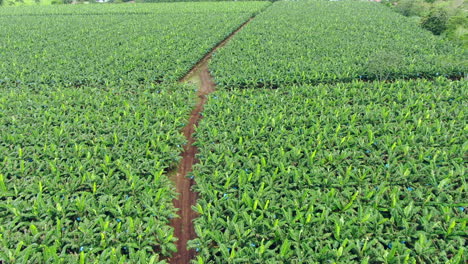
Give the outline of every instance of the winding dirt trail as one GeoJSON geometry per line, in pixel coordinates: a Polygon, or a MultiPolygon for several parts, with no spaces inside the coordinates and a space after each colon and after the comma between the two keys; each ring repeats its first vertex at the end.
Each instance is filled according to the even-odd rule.
{"type": "Polygon", "coordinates": [[[189,122],[183,130],[184,135],[188,141],[184,148],[182,155],[182,159],[177,169],[171,178],[175,183],[177,192],[179,193],[179,197],[173,201],[174,206],[179,209],[179,218],[175,218],[171,220],[171,226],[175,228],[174,236],[179,239],[176,243],[178,251],[169,259],[169,263],[174,264],[188,264],[196,255],[196,251],[187,249],[187,242],[197,237],[192,222],[197,216],[196,212],[192,210],[192,206],[196,205],[198,194],[192,191],[191,187],[195,184],[195,180],[188,178],[188,174],[192,171],[193,165],[197,163],[196,157],[197,149],[194,145],[195,140],[194,135],[195,129],[202,117],[202,113],[209,94],[215,91],[216,86],[208,68],[208,63],[215,51],[227,44],[229,40],[254,18],[250,18],[224,40],[217,45],[198,63],[191,69],[187,75],[180,80],[180,82],[189,83],[193,83],[199,86],[198,91],[198,101],[190,116],[189,122]]]}

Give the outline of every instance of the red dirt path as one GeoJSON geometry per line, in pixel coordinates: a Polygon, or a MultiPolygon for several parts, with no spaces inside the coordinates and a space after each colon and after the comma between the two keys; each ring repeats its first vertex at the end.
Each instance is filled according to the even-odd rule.
{"type": "Polygon", "coordinates": [[[174,206],[179,209],[179,217],[171,220],[171,226],[174,227],[174,236],[179,239],[176,243],[178,251],[169,259],[169,263],[174,264],[187,264],[195,257],[196,253],[194,250],[187,250],[187,241],[197,238],[192,221],[197,217],[196,212],[192,210],[192,206],[196,205],[198,194],[192,191],[191,187],[195,184],[195,180],[187,177],[188,173],[192,172],[193,165],[197,163],[195,156],[197,152],[197,148],[193,145],[195,141],[194,135],[195,129],[202,117],[202,113],[209,94],[215,91],[215,83],[208,69],[208,63],[213,53],[218,49],[226,45],[230,39],[253,19],[253,17],[243,24],[228,37],[211,50],[185,77],[180,80],[182,82],[190,82],[194,80],[199,85],[198,94],[198,101],[190,116],[189,122],[183,130],[184,135],[188,141],[184,148],[182,155],[182,159],[176,172],[172,179],[175,183],[177,192],[179,193],[179,197],[173,201],[174,206]]]}
{"type": "Polygon", "coordinates": [[[184,128],[183,132],[188,141],[182,154],[182,159],[174,179],[179,197],[173,201],[174,207],[179,208],[179,218],[172,219],[171,224],[175,230],[174,236],[179,239],[176,243],[178,251],[173,257],[169,259],[169,263],[176,264],[183,264],[188,263],[195,257],[195,250],[187,250],[187,242],[192,239],[196,238],[196,234],[192,222],[197,216],[196,212],[191,209],[196,204],[197,194],[190,189],[196,182],[186,176],[192,171],[193,166],[197,161],[195,157],[198,148],[194,146],[195,139],[193,135],[200,120],[204,105],[207,99],[206,95],[215,91],[215,85],[210,76],[207,68],[203,67],[200,72],[201,86],[198,92],[198,102],[191,114],[188,125],[184,128]]]}

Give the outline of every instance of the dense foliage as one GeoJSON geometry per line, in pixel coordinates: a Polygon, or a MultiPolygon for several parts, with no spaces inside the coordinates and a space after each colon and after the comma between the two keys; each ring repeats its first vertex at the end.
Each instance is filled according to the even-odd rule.
{"type": "Polygon", "coordinates": [[[25,6],[0,9],[0,16],[6,16],[10,15],[21,16],[37,16],[53,14],[56,15],[95,15],[99,14],[103,15],[110,14],[131,14],[135,13],[161,15],[170,13],[175,15],[186,16],[192,13],[197,14],[203,13],[207,14],[214,13],[257,13],[262,9],[269,5],[269,3],[261,2],[237,3],[219,3],[211,2],[209,3],[203,2],[201,3],[169,3],[147,4],[115,5],[78,5],[56,6],[43,6],[27,7],[25,6]]]}
{"type": "Polygon", "coordinates": [[[200,163],[194,173],[200,198],[196,209],[200,215],[195,224],[199,238],[192,241],[191,246],[199,252],[198,263],[442,263],[466,263],[467,197],[466,167],[464,163],[468,149],[466,127],[468,89],[466,82],[452,82],[437,78],[436,82],[418,81],[387,83],[371,83],[355,82],[348,84],[291,87],[274,90],[241,90],[217,92],[211,96],[203,114],[204,118],[197,130],[200,163]]]}
{"type": "Polygon", "coordinates": [[[253,14],[269,3],[261,2],[244,3],[213,3],[208,9],[208,4],[168,4],[124,6],[96,6],[79,8],[70,6],[48,7],[29,7],[7,8],[0,12],[0,86],[22,86],[35,87],[39,85],[60,86],[111,85],[151,83],[178,80],[216,44],[222,40],[253,14]]]}
{"type": "Polygon", "coordinates": [[[447,23],[449,19],[447,12],[441,9],[434,9],[429,13],[427,17],[424,17],[421,21],[421,26],[426,29],[437,35],[439,35],[443,33],[447,28],[447,23]]]}
{"type": "Polygon", "coordinates": [[[406,16],[412,17],[422,25],[425,28],[436,34],[441,34],[454,41],[462,43],[465,48],[468,48],[468,2],[461,0],[384,0],[383,3],[391,7],[396,11],[406,16]]]}
{"type": "Polygon", "coordinates": [[[185,138],[180,132],[187,120],[194,101],[194,87],[156,83],[176,81],[213,47],[253,14],[269,3],[172,4],[117,6],[93,6],[25,7],[0,9],[0,133],[0,262],[14,263],[151,263],[172,255],[175,250],[173,232],[168,224],[169,218],[177,216],[172,204],[175,194],[173,186],[165,174],[177,165],[185,138]]]}
{"type": "MultiPolygon", "coordinates": [[[[63,4],[74,4],[93,3],[102,4],[101,1],[93,0],[0,0],[0,8],[2,5],[6,6],[10,6],[33,5],[49,5],[54,4],[52,5],[63,4]]],[[[227,2],[250,1],[268,1],[266,0],[105,0],[105,3],[123,3],[127,2],[146,3],[155,3],[178,2],[188,2],[186,3],[195,2],[227,2]]],[[[278,0],[273,0],[270,2],[277,1],[278,0]]]]}
{"type": "Polygon", "coordinates": [[[114,87],[110,89],[92,88],[42,88],[37,90],[17,88],[0,88],[0,258],[11,263],[77,263],[77,259],[85,259],[87,264],[94,261],[115,263],[126,256],[146,264],[154,252],[167,257],[174,249],[172,231],[168,224],[168,219],[176,214],[171,202],[175,196],[173,188],[165,175],[166,171],[177,164],[185,138],[178,132],[185,123],[193,101],[193,88],[176,86],[155,86],[126,89],[114,87]]]}
{"type": "MultiPolygon", "coordinates": [[[[466,73],[462,50],[420,28],[409,20],[375,3],[317,1],[277,2],[247,26],[213,57],[211,68],[219,85],[233,89],[218,91],[211,95],[196,133],[200,162],[193,173],[201,196],[195,209],[200,215],[195,224],[198,238],[190,242],[200,263],[466,263],[467,198],[466,165],[468,142],[466,119],[468,91],[467,80],[451,81],[439,76],[458,77],[466,73]],[[383,80],[413,77],[434,79],[387,82],[360,82],[356,80],[383,80]],[[240,89],[272,86],[279,89],[240,89]]],[[[185,139],[181,132],[194,105],[195,87],[175,83],[208,52],[246,20],[270,5],[265,2],[102,5],[0,8],[0,219],[0,263],[148,263],[163,262],[176,251],[170,219],[177,216],[171,200],[177,195],[168,176],[178,163],[185,139]]]]}
{"type": "Polygon", "coordinates": [[[275,87],[286,84],[306,83],[311,84],[329,82],[350,81],[355,79],[372,80],[385,80],[398,78],[431,77],[442,75],[451,76],[462,76],[466,69],[466,64],[463,60],[463,50],[421,28],[416,24],[399,15],[382,5],[365,2],[351,2],[307,1],[305,2],[278,2],[262,13],[246,28],[235,37],[227,46],[216,53],[211,64],[211,70],[218,84],[230,87],[275,87]]]}
{"type": "Polygon", "coordinates": [[[271,2],[278,1],[278,0],[240,0],[139,0],[139,1],[147,3],[154,3],[159,2],[157,3],[166,2],[236,2],[240,1],[240,2],[244,1],[248,2],[249,1],[267,1],[271,2]]]}

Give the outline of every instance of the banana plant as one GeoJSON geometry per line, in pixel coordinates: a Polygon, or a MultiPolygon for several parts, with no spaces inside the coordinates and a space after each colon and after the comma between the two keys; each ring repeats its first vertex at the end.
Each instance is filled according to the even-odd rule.
{"type": "Polygon", "coordinates": [[[231,91],[218,91],[211,95],[204,111],[204,118],[196,129],[200,163],[194,167],[194,176],[197,180],[196,189],[201,195],[195,208],[201,215],[194,221],[198,237],[189,244],[198,251],[197,263],[239,262],[260,263],[319,263],[329,261],[337,263],[370,263],[374,261],[386,263],[448,262],[462,258],[466,225],[466,181],[462,167],[465,125],[457,119],[464,100],[446,100],[450,98],[466,98],[466,81],[452,81],[441,78],[434,81],[418,80],[413,81],[379,82],[308,86],[285,86],[276,90],[238,89],[231,91]]]}
{"type": "MultiPolygon", "coordinates": [[[[461,47],[433,35],[408,19],[397,14],[384,6],[363,1],[303,1],[299,2],[279,1],[257,16],[255,20],[233,38],[228,46],[216,52],[209,65],[218,85],[225,89],[242,88],[276,88],[286,85],[350,82],[354,80],[389,80],[415,78],[436,78],[441,76],[463,78],[468,69],[463,59],[464,53],[461,47]]],[[[421,120],[417,127],[425,129],[421,120]]]]}
{"type": "Polygon", "coordinates": [[[2,142],[0,150],[5,157],[0,158],[0,210],[2,214],[0,222],[0,259],[8,262],[101,263],[113,259],[114,263],[132,261],[147,262],[153,258],[153,263],[176,252],[172,228],[167,225],[176,212],[171,201],[177,196],[166,174],[169,169],[175,167],[185,139],[176,123],[182,122],[193,105],[193,87],[182,85],[140,87],[137,95],[129,87],[114,87],[109,90],[91,87],[73,88],[48,88],[33,92],[30,88],[1,88],[0,101],[11,102],[0,106],[0,137],[2,142]],[[124,104],[128,114],[116,115],[124,104]],[[154,131],[163,136],[155,143],[154,131]],[[45,103],[48,111],[38,111],[45,103]],[[143,155],[148,147],[152,155],[143,155]],[[11,137],[7,135],[26,135],[19,137],[11,137]],[[175,92],[180,96],[176,98],[172,96],[175,92]],[[172,109],[163,112],[159,109],[172,109]]]}

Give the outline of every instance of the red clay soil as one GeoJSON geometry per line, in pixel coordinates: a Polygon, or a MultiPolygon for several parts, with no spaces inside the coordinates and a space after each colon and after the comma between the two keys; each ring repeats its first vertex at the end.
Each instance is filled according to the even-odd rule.
{"type": "Polygon", "coordinates": [[[193,136],[196,127],[201,119],[201,114],[207,99],[206,95],[215,91],[215,85],[206,66],[201,68],[199,73],[201,84],[198,93],[198,102],[191,114],[188,125],[184,128],[183,132],[188,141],[182,154],[182,159],[174,179],[179,197],[173,201],[174,207],[179,209],[179,218],[172,219],[171,224],[175,229],[174,236],[179,239],[176,243],[178,251],[173,257],[169,259],[169,263],[176,264],[183,264],[188,263],[195,257],[195,250],[187,250],[187,242],[197,237],[192,222],[197,216],[196,212],[192,210],[192,206],[196,205],[197,194],[190,189],[195,183],[194,179],[187,178],[187,175],[192,171],[193,165],[197,163],[195,156],[198,148],[194,146],[195,139],[193,136]]]}
{"type": "Polygon", "coordinates": [[[178,251],[169,259],[169,263],[174,264],[187,264],[195,257],[196,253],[194,250],[187,250],[187,241],[197,238],[192,221],[197,217],[196,212],[192,210],[192,206],[196,205],[198,194],[192,191],[191,187],[195,184],[195,180],[187,177],[188,173],[192,172],[193,165],[197,163],[195,156],[197,152],[197,148],[193,145],[195,141],[194,135],[195,129],[202,117],[202,113],[209,94],[215,91],[215,83],[208,69],[208,63],[213,53],[219,48],[223,46],[239,31],[252,20],[252,18],[243,24],[227,38],[221,42],[214,48],[198,63],[190,71],[185,77],[180,80],[182,82],[188,82],[193,79],[199,79],[198,97],[198,101],[190,116],[189,123],[183,130],[184,135],[188,141],[182,154],[182,159],[177,170],[173,178],[179,197],[173,201],[174,206],[179,209],[178,213],[179,217],[171,220],[171,226],[174,227],[174,236],[179,239],[176,243],[178,251]]]}

